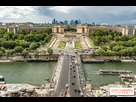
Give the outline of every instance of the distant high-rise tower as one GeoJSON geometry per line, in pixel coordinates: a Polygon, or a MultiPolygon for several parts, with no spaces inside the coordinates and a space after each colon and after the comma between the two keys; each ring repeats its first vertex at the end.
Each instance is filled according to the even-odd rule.
{"type": "Polygon", "coordinates": [[[75,25],[79,24],[78,23],[78,20],[75,20],[75,25]]]}
{"type": "Polygon", "coordinates": [[[52,22],[54,25],[56,23],[54,18],[52,22]]]}
{"type": "Polygon", "coordinates": [[[81,24],[81,22],[79,18],[78,24],[81,24]]]}
{"type": "Polygon", "coordinates": [[[75,23],[72,19],[70,22],[70,25],[75,25],[75,23]]]}
{"type": "Polygon", "coordinates": [[[64,22],[64,25],[68,25],[68,21],[66,19],[64,22]]]}

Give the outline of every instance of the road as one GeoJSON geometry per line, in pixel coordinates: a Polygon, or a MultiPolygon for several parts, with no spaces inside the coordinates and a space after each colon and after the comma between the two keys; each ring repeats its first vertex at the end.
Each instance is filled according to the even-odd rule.
{"type": "MultiPolygon", "coordinates": [[[[79,97],[80,95],[80,93],[74,91],[76,90],[73,89],[79,89],[78,75],[76,74],[78,74],[76,66],[74,69],[73,66],[75,66],[75,64],[71,64],[73,65],[71,66],[70,67],[70,63],[72,63],[71,55],[75,55],[73,51],[73,53],[71,52],[69,56],[65,55],[64,56],[63,63],[60,75],[60,78],[58,80],[58,84],[55,92],[53,96],[54,97],[60,97],[62,92],[64,93],[64,91],[68,91],[67,92],[66,98],[68,95],[68,93],[70,97],[79,97]],[[70,87],[66,88],[66,84],[70,85],[68,86],[70,87]],[[72,82],[74,82],[74,85],[72,85],[72,82]],[[71,71],[70,69],[72,66],[72,69],[71,71]],[[72,71],[75,70],[75,72],[72,71]],[[73,77],[76,76],[75,78],[73,77]]],[[[74,60],[75,62],[75,57],[74,60]]]]}
{"type": "Polygon", "coordinates": [[[63,60],[64,60],[63,62],[62,69],[60,74],[60,78],[58,80],[58,85],[56,90],[53,96],[56,97],[60,97],[62,92],[67,91],[69,90],[66,88],[66,84],[68,84],[69,74],[69,58],[66,56],[65,55],[63,60]],[[66,59],[67,57],[67,61],[66,59]]]}
{"type": "Polygon", "coordinates": [[[70,57],[69,62],[72,63],[72,66],[70,66],[70,81],[69,85],[70,97],[80,97],[80,93],[78,93],[79,86],[78,75],[77,67],[74,65],[76,64],[71,61],[74,61],[75,63],[76,56],[75,57],[71,57],[71,54],[70,57]],[[77,91],[78,92],[75,92],[75,88],[77,91]],[[73,82],[74,84],[75,85],[72,84],[73,82]],[[71,59],[72,58],[74,59],[71,59]]]}

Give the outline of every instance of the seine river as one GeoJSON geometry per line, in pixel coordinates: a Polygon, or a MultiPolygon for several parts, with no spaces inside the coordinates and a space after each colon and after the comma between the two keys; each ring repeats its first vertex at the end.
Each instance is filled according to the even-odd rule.
{"type": "Polygon", "coordinates": [[[89,80],[90,78],[91,80],[92,85],[102,85],[102,81],[103,81],[103,85],[108,84],[115,84],[115,80],[117,83],[117,81],[121,83],[119,84],[124,84],[119,77],[119,75],[100,75],[98,71],[101,69],[112,69],[127,70],[131,70],[135,75],[136,73],[136,63],[132,62],[113,62],[109,63],[111,62],[105,62],[107,63],[95,64],[96,63],[92,64],[84,64],[89,80]]]}
{"type": "MultiPolygon", "coordinates": [[[[3,75],[7,83],[26,83],[34,85],[43,84],[45,84],[45,78],[51,78],[52,75],[57,62],[12,62],[10,63],[0,63],[0,75],[3,75]]],[[[134,74],[136,74],[136,63],[130,62],[124,62],[118,63],[114,62],[110,63],[106,62],[107,63],[99,64],[84,64],[88,77],[91,81],[92,85],[101,85],[103,80],[103,84],[113,84],[118,81],[121,83],[124,83],[120,80],[119,75],[99,75],[98,71],[100,70],[98,69],[120,69],[129,70],[133,71],[134,74]]]]}
{"type": "Polygon", "coordinates": [[[57,62],[35,62],[37,63],[33,62],[10,62],[12,63],[8,62],[10,63],[0,63],[0,75],[3,75],[6,81],[6,83],[26,83],[34,85],[43,84],[45,84],[45,78],[51,78],[55,67],[57,62]]]}

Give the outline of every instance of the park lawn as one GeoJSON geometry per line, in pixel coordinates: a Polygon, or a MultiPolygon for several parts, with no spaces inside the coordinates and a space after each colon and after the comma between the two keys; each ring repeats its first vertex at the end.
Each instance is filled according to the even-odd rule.
{"type": "Polygon", "coordinates": [[[96,47],[91,39],[88,37],[88,38],[92,44],[94,48],[95,47],[96,47]]]}
{"type": "Polygon", "coordinates": [[[77,49],[81,49],[82,47],[81,42],[76,42],[75,45],[77,49]]]}
{"type": "Polygon", "coordinates": [[[58,46],[58,48],[60,48],[65,47],[66,43],[61,41],[60,42],[58,46]]]}

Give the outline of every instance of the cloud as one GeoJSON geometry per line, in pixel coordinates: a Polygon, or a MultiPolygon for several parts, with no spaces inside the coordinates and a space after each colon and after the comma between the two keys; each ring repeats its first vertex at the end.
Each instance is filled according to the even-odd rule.
{"type": "Polygon", "coordinates": [[[57,20],[61,21],[68,20],[69,23],[71,19],[72,20],[76,20],[80,19],[82,23],[83,22],[86,23],[90,23],[94,22],[98,24],[104,23],[113,24],[120,24],[125,23],[127,24],[132,23],[136,24],[136,19],[135,21],[136,13],[136,6],[0,6],[0,18],[2,22],[27,22],[32,21],[38,23],[49,22],[51,23],[54,18],[57,20]]]}

